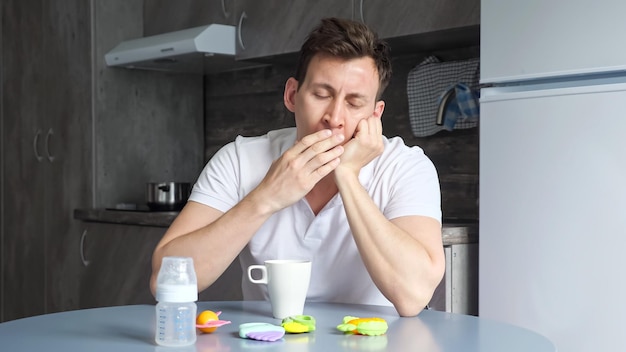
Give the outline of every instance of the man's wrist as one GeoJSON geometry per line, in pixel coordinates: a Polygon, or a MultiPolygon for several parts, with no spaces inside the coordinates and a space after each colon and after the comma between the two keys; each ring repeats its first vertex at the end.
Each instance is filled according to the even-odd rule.
{"type": "Polygon", "coordinates": [[[264,197],[258,194],[258,191],[254,190],[247,195],[247,196],[243,198],[241,203],[245,204],[248,207],[251,214],[252,215],[264,217],[269,217],[277,211],[272,203],[271,197],[264,197]]]}
{"type": "Polygon", "coordinates": [[[359,173],[352,170],[348,168],[343,168],[339,167],[334,170],[335,181],[340,191],[341,191],[342,186],[351,184],[352,183],[356,183],[360,184],[359,173]]]}

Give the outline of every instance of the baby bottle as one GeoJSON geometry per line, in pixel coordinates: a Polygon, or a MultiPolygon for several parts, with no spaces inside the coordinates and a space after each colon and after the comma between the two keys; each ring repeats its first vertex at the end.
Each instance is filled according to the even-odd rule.
{"type": "Polygon", "coordinates": [[[186,346],[196,343],[196,315],[197,309],[196,302],[198,298],[197,289],[197,281],[192,258],[186,257],[164,257],[157,277],[156,298],[157,302],[156,309],[156,325],[155,340],[158,345],[165,346],[186,346]]]}

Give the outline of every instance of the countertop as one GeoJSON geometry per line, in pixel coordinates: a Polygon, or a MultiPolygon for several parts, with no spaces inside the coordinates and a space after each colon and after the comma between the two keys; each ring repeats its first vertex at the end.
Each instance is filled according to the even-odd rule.
{"type": "MultiPolygon", "coordinates": [[[[82,221],[145,226],[163,227],[168,228],[179,213],[175,211],[161,211],[157,212],[149,211],[119,210],[105,209],[75,209],[74,214],[74,218],[82,221]]],[[[478,223],[474,222],[458,220],[450,221],[444,221],[442,228],[443,245],[478,243],[478,223]]]]}
{"type": "Polygon", "coordinates": [[[74,218],[80,220],[91,222],[111,223],[118,224],[161,227],[169,227],[170,225],[180,212],[174,211],[147,211],[125,210],[101,209],[74,209],[74,218]]]}

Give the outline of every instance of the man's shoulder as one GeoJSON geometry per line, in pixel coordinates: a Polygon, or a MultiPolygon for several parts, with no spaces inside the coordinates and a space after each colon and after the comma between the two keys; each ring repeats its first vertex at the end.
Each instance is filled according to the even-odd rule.
{"type": "Polygon", "coordinates": [[[234,143],[238,146],[243,146],[248,147],[249,145],[253,145],[257,147],[264,144],[269,146],[270,145],[274,145],[293,144],[293,141],[295,141],[296,131],[295,126],[287,128],[272,130],[263,135],[255,136],[243,136],[241,135],[237,136],[234,143]]]}
{"type": "Polygon", "coordinates": [[[235,140],[240,142],[245,143],[253,142],[261,140],[273,141],[288,138],[295,136],[296,132],[296,127],[288,127],[280,129],[271,130],[266,133],[262,135],[252,136],[248,136],[238,135],[235,140]]]}
{"type": "Polygon", "coordinates": [[[394,137],[383,137],[384,139],[385,148],[382,154],[388,157],[426,157],[422,148],[416,145],[411,146],[406,144],[406,143],[399,135],[394,137]]]}
{"type": "Polygon", "coordinates": [[[255,136],[244,136],[240,135],[232,142],[223,147],[224,151],[234,157],[247,161],[253,160],[260,161],[267,157],[273,160],[283,154],[285,150],[292,146],[296,137],[296,132],[295,128],[285,128],[283,129],[273,130],[263,135],[255,136]]]}
{"type": "Polygon", "coordinates": [[[391,175],[394,177],[400,177],[407,174],[423,172],[429,170],[434,170],[434,165],[431,159],[427,156],[422,148],[418,146],[410,146],[405,143],[401,137],[395,137],[389,138],[385,137],[385,148],[383,152],[372,164],[373,174],[382,177],[387,177],[391,175]]]}

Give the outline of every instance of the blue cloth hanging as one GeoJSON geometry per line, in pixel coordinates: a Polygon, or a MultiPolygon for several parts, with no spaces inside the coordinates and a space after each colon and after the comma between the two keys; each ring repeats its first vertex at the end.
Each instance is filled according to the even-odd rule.
{"type": "Polygon", "coordinates": [[[449,131],[453,131],[457,122],[477,122],[479,117],[479,93],[477,90],[473,90],[467,85],[463,83],[456,83],[451,86],[442,93],[438,100],[439,108],[443,113],[442,124],[445,130],[449,131]]]}

